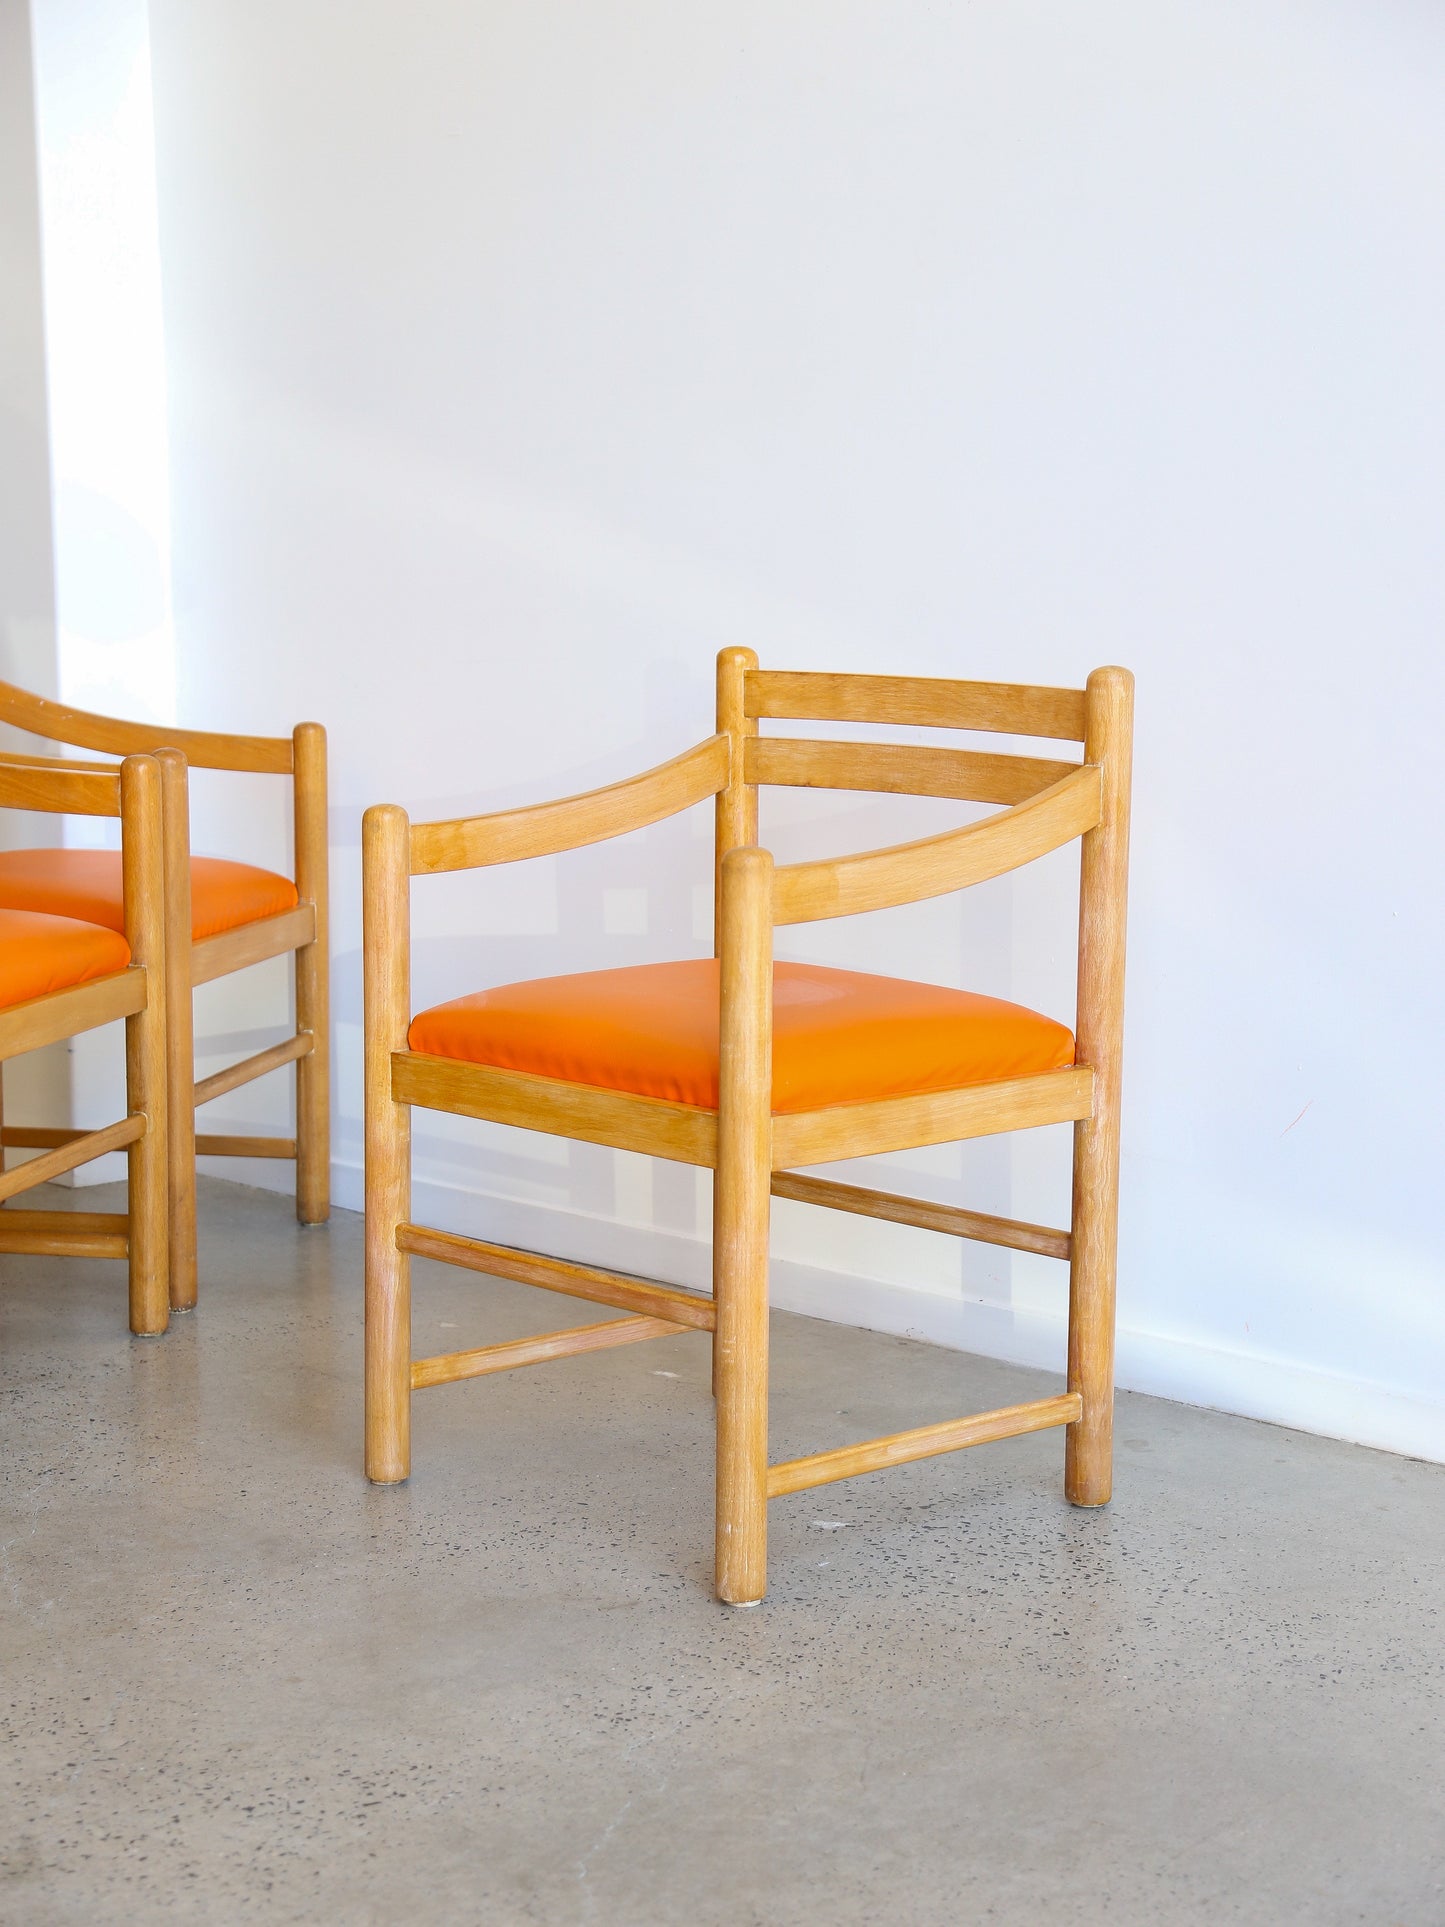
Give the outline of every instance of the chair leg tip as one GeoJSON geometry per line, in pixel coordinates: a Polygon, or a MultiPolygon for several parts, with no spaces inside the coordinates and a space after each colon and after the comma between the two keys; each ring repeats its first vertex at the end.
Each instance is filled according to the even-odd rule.
{"type": "Polygon", "coordinates": [[[1065,1483],[1065,1497],[1070,1504],[1081,1509],[1100,1509],[1112,1502],[1112,1487],[1110,1483],[1080,1484],[1076,1486],[1065,1483]]]}

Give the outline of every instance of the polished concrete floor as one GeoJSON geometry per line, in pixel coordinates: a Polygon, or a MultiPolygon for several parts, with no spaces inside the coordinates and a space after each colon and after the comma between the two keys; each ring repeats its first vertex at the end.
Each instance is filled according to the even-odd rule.
{"type": "MultiPolygon", "coordinates": [[[[1121,1399],[1117,1499],[1106,1513],[1078,1513],[1061,1501],[1059,1435],[1011,1441],[775,1503],[770,1593],[761,1611],[729,1613],[709,1597],[710,1407],[706,1340],[685,1336],[419,1395],[412,1483],[374,1491],[360,1477],[360,1221],[300,1232],[284,1199],[213,1184],[205,1190],[203,1307],[160,1341],[129,1341],[118,1265],[3,1261],[4,1492],[0,1667],[0,1917],[11,1927],[57,1922],[604,1923],[639,1927],[974,1923],[1445,1923],[1445,1470],[1146,1398],[1121,1399]]],[[[1035,1394],[1041,1376],[898,1340],[780,1315],[775,1320],[775,1450],[784,1455],[1035,1394]]],[[[580,1321],[572,1302],[418,1265],[417,1349],[435,1351],[580,1321]]]]}

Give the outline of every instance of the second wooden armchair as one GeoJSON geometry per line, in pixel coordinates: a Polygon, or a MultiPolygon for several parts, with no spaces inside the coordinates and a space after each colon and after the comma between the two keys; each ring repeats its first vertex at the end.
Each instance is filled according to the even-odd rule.
{"type": "Polygon", "coordinates": [[[409,1476],[411,1394],[420,1388],[689,1329],[712,1333],[717,1412],[715,1584],[723,1602],[752,1605],[765,1594],[768,1500],[873,1470],[1047,1427],[1066,1427],[1065,1495],[1088,1507],[1110,1498],[1115,1264],[1132,678],[1121,668],[1096,670],[1083,690],[872,676],[761,672],[751,651],[732,648],[719,657],[717,733],[678,759],[628,783],[539,807],[415,827],[396,806],[373,807],[364,820],[366,1123],[366,1473],[379,1484],[409,1476]],[[772,1194],[1060,1257],[1071,1266],[1066,1388],[1051,1397],[772,1464],[768,1462],[768,1233],[772,1194]],[[717,958],[548,979],[479,992],[414,1016],[409,991],[410,878],[560,852],[642,827],[716,796],[717,958]],[[419,1105],[713,1168],[713,1297],[420,1226],[411,1219],[410,1111],[419,1105]],[[773,928],[894,906],[948,893],[1015,869],[1078,837],[1082,845],[1076,1026],[968,991],[773,961],[773,928]],[[1060,1122],[1075,1127],[1071,1228],[1048,1229],[797,1174],[799,1167],[1060,1122]],[[912,844],[778,869],[756,838],[760,783],[910,793],[1005,805],[994,817],[912,844]],[[410,1256],[421,1255],[623,1309],[631,1316],[548,1336],[422,1359],[411,1357],[410,1256]],[[758,721],[779,718],[988,731],[1081,743],[1082,762],[929,746],[760,737],[758,721]]]}
{"type": "MultiPolygon", "coordinates": [[[[290,737],[269,738],[187,730],[90,714],[0,682],[0,721],[52,742],[114,756],[154,752],[162,770],[164,834],[164,902],[168,1040],[170,1293],[172,1309],[187,1310],[197,1302],[195,1157],[202,1155],[295,1158],[297,1215],[304,1224],[325,1222],[330,1208],[328,869],[326,737],[320,724],[300,723],[290,737]],[[294,879],[252,865],[189,854],[188,767],[287,776],[294,791],[294,879]],[[295,1032],[284,1041],[197,1082],[194,1067],[193,988],[270,958],[295,953],[295,1032]],[[296,1137],[196,1134],[195,1108],[292,1061],[297,1065],[296,1137]]],[[[121,857],[115,852],[77,849],[0,851],[0,907],[76,918],[120,932],[125,916],[121,857]]],[[[58,1129],[4,1124],[4,1146],[53,1149],[79,1134],[58,1129]]],[[[112,769],[114,765],[66,762],[66,769],[112,769]]]]}
{"type": "Polygon", "coordinates": [[[160,1336],[168,1325],[167,1107],[161,774],[156,758],[132,755],[117,768],[76,770],[0,755],[0,809],[120,819],[122,912],[119,928],[29,910],[0,907],[0,1071],[8,1060],[125,1019],[126,1115],[102,1129],[66,1132],[41,1155],[10,1171],[0,1163],[0,1254],[118,1258],[129,1265],[129,1329],[138,1336],[160,1336]],[[104,1213],[10,1208],[8,1200],[103,1155],[125,1149],[129,1180],[126,1212],[104,1213]]]}

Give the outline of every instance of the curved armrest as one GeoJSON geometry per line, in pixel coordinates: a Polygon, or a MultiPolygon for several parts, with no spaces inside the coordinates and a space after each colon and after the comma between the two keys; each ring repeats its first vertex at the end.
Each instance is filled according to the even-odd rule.
{"type": "Polygon", "coordinates": [[[238,735],[135,722],[93,714],[34,694],[0,681],[0,721],[51,741],[119,756],[171,748],[181,750],[191,767],[289,775],[293,769],[293,739],[238,735]]]}
{"type": "Polygon", "coordinates": [[[951,892],[1018,868],[1097,826],[1101,816],[1101,775],[1098,766],[1085,764],[1029,799],[976,824],[918,841],[840,858],[779,867],[773,883],[773,921],[780,926],[892,907],[951,892]]]}
{"type": "Polygon", "coordinates": [[[730,738],[720,733],[654,769],[602,788],[563,799],[491,814],[412,826],[410,834],[410,868],[413,875],[438,873],[548,855],[598,842],[655,823],[723,790],[729,781],[730,738]]]}

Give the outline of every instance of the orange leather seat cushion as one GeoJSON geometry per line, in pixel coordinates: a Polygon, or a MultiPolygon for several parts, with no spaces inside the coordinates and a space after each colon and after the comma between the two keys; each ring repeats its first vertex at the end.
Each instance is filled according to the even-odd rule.
{"type": "Polygon", "coordinates": [[[0,908],[0,1008],[9,1008],[54,991],[66,989],[125,970],[130,962],[130,950],[123,936],[110,929],[65,917],[0,908]]]}
{"type": "MultiPolygon", "coordinates": [[[[40,849],[0,853],[0,905],[83,919],[119,932],[124,930],[121,857],[118,852],[40,849]]],[[[251,865],[218,858],[194,857],[191,862],[192,936],[195,941],[295,908],[298,900],[295,884],[285,877],[251,865]]]]}
{"type": "MultiPolygon", "coordinates": [[[[1019,1005],[939,986],[810,965],[779,963],[774,966],[773,1111],[785,1114],[842,1103],[971,1085],[1066,1067],[1074,1062],[1074,1039],[1067,1027],[1019,1005]]],[[[418,1052],[713,1108],[718,1102],[719,974],[715,959],[649,965],[529,981],[472,994],[423,1012],[409,1026],[409,1047],[418,1052]]]]}

